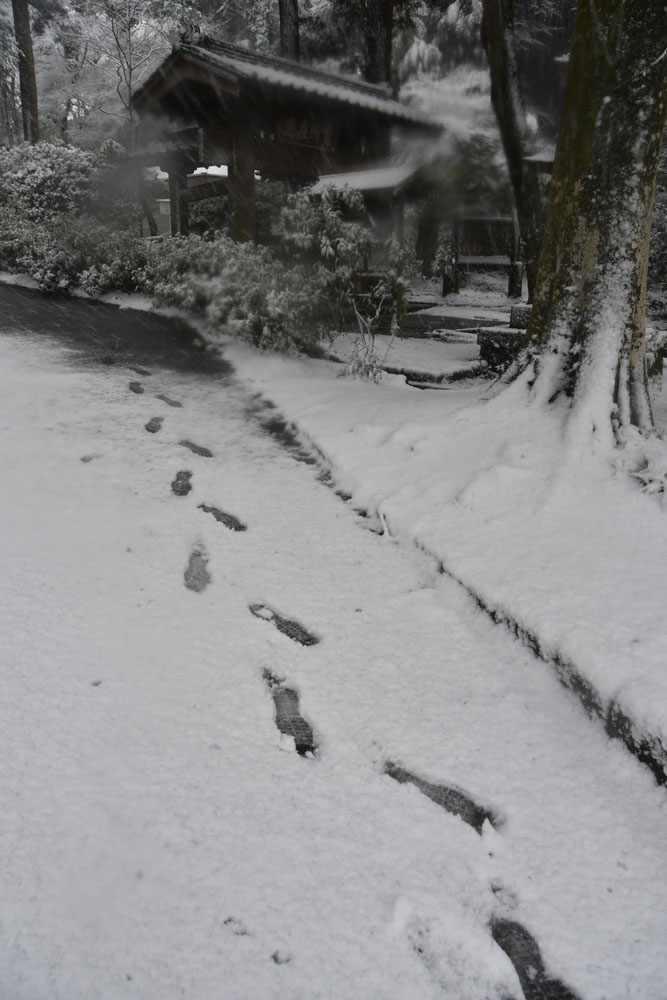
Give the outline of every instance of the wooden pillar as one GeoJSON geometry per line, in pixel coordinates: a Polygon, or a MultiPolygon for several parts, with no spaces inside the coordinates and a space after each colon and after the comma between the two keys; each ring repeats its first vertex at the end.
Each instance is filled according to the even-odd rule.
{"type": "Polygon", "coordinates": [[[233,209],[232,226],[232,238],[239,242],[246,242],[255,239],[256,220],[255,203],[254,159],[251,148],[245,143],[236,139],[234,146],[234,156],[233,171],[230,182],[233,209]]]}
{"type": "Polygon", "coordinates": [[[405,220],[404,216],[405,200],[403,196],[395,198],[392,205],[393,223],[393,234],[397,241],[401,244],[403,243],[405,234],[405,220]]]}
{"type": "Polygon", "coordinates": [[[185,165],[171,163],[168,170],[169,180],[169,191],[171,222],[171,235],[188,235],[189,229],[189,217],[187,195],[187,170],[185,165]]]}

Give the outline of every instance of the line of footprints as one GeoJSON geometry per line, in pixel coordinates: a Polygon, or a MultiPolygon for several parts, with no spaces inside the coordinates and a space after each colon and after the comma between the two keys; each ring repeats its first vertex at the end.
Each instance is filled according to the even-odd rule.
{"type": "MultiPolygon", "coordinates": [[[[544,965],[538,944],[529,932],[519,922],[497,917],[490,924],[490,934],[508,956],[516,971],[525,1000],[579,1000],[576,994],[560,980],[550,977],[544,965]]],[[[384,761],[384,773],[398,783],[412,785],[437,805],[461,819],[481,836],[486,821],[496,830],[503,824],[496,811],[475,801],[465,792],[452,786],[429,782],[391,761],[384,761]]],[[[301,714],[298,691],[285,685],[284,680],[265,669],[263,677],[274,703],[276,726],[282,734],[292,737],[298,754],[305,758],[313,759],[317,756],[318,746],[312,726],[301,714]]],[[[252,615],[269,623],[288,638],[306,648],[319,643],[319,637],[294,620],[288,619],[264,604],[251,604],[248,609],[252,615]]],[[[207,568],[207,556],[203,548],[194,547],[184,574],[185,587],[196,592],[204,590],[212,580],[207,568]]],[[[198,508],[213,516],[222,525],[231,531],[245,531],[248,527],[236,517],[212,505],[201,503],[198,508]]],[[[192,489],[192,471],[180,470],[170,486],[175,496],[186,497],[192,489]]],[[[194,454],[206,458],[214,457],[210,450],[185,439],[178,442],[194,454]]],[[[224,924],[236,935],[249,934],[244,924],[235,917],[229,917],[224,924]]],[[[154,417],[144,426],[149,433],[159,433],[164,423],[164,417],[154,417]]],[[[501,901],[513,895],[503,885],[492,885],[493,892],[501,901]]],[[[162,394],[156,397],[171,407],[182,407],[180,402],[162,394]]],[[[291,956],[275,953],[272,958],[277,965],[290,962],[291,956]]],[[[133,381],[129,385],[130,391],[141,395],[145,389],[140,382],[133,381]]],[[[134,368],[139,375],[150,375],[146,369],[134,368]]]]}

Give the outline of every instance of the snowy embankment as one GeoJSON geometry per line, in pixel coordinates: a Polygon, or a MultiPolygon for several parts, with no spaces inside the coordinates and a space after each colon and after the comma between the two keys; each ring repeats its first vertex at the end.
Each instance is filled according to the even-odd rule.
{"type": "Polygon", "coordinates": [[[663,625],[667,594],[667,523],[659,501],[643,495],[625,474],[611,475],[607,464],[591,451],[566,460],[561,415],[556,411],[538,421],[529,418],[519,386],[498,396],[488,382],[431,394],[406,386],[401,376],[387,376],[379,387],[337,378],[335,367],[327,363],[260,356],[235,343],[224,352],[240,374],[279,405],[285,416],[326,456],[338,484],[353,494],[355,502],[379,514],[389,535],[413,541],[438,557],[444,569],[474,593],[491,613],[522,633],[613,735],[623,738],[639,756],[646,756],[660,779],[667,773],[667,633],[663,625]]]}

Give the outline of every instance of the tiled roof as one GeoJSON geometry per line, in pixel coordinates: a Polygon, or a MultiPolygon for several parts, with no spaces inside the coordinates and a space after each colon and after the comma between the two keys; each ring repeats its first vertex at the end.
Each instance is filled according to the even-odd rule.
{"type": "MultiPolygon", "coordinates": [[[[397,123],[437,130],[441,128],[438,123],[394,99],[388,87],[365,83],[354,78],[325,73],[284,59],[262,55],[203,36],[198,42],[183,42],[176,46],[168,61],[173,61],[180,54],[198,64],[205,65],[229,78],[266,85],[279,91],[289,91],[360,109],[378,113],[397,123]]],[[[142,93],[150,88],[151,81],[157,76],[163,76],[166,68],[164,63],[135,94],[135,99],[140,101],[142,93]]]]}

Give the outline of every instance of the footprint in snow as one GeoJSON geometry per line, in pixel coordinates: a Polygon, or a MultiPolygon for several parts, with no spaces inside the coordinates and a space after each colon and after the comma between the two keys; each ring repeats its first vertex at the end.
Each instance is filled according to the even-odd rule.
{"type": "Polygon", "coordinates": [[[213,453],[207,448],[198,445],[188,440],[184,439],[179,442],[180,445],[187,448],[193,453],[202,457],[213,457],[213,453]]]}
{"type": "Polygon", "coordinates": [[[490,925],[491,934],[495,942],[507,955],[515,969],[526,1000],[579,1000],[578,995],[559,979],[553,978],[546,971],[539,946],[527,929],[517,922],[498,918],[493,918],[490,925]]]}
{"type": "Polygon", "coordinates": [[[188,565],[184,572],[184,579],[186,588],[195,592],[201,592],[208,586],[212,579],[207,569],[208,557],[202,546],[196,546],[190,554],[188,565]]]}
{"type": "Polygon", "coordinates": [[[140,382],[133,381],[129,383],[129,390],[136,394],[144,394],[144,389],[140,382]]]}
{"type": "Polygon", "coordinates": [[[488,820],[495,829],[500,825],[498,817],[492,810],[476,802],[466,793],[457,788],[442,784],[437,784],[427,781],[391,762],[387,762],[384,769],[386,774],[400,784],[412,784],[423,794],[448,812],[458,817],[475,829],[478,834],[482,834],[484,822],[488,820]]]}
{"type": "Polygon", "coordinates": [[[164,394],[159,394],[156,398],[164,402],[171,407],[181,408],[183,404],[179,401],[171,399],[171,398],[164,394]]]}
{"type": "Polygon", "coordinates": [[[293,737],[297,753],[301,756],[314,756],[317,750],[312,727],[302,715],[300,711],[300,705],[298,693],[293,689],[284,686],[282,681],[266,669],[263,675],[274,702],[276,726],[281,733],[293,737]]]}
{"type": "Polygon", "coordinates": [[[171,485],[172,492],[178,496],[186,496],[192,489],[191,478],[192,480],[192,473],[186,470],[182,470],[177,473],[175,478],[171,485]]]}
{"type": "Polygon", "coordinates": [[[254,604],[249,606],[250,612],[256,617],[270,622],[282,633],[294,641],[304,646],[309,646],[317,644],[320,641],[318,636],[310,632],[306,629],[297,621],[284,618],[271,608],[261,604],[254,604]]]}
{"type": "Polygon", "coordinates": [[[164,418],[162,417],[153,417],[146,423],[145,428],[148,432],[153,433],[157,433],[162,427],[164,418]]]}
{"type": "Polygon", "coordinates": [[[210,514],[220,523],[229,529],[235,531],[246,531],[248,527],[235,516],[222,511],[217,507],[206,504],[200,504],[198,508],[210,514]]]}

